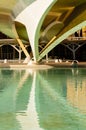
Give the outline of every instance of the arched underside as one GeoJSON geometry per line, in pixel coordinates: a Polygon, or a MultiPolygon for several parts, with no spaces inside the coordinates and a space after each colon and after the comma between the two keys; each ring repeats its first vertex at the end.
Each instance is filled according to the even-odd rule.
{"type": "MultiPolygon", "coordinates": [[[[84,26],[86,25],[85,18],[86,13],[85,9],[86,1],[81,2],[83,3],[78,3],[74,5],[73,6],[70,1],[69,4],[71,5],[67,5],[67,3],[63,5],[59,0],[58,1],[54,0],[50,1],[48,0],[44,1],[44,0],[40,2],[39,0],[38,0],[34,2],[24,10],[20,13],[16,19],[16,21],[18,21],[22,23],[26,26],[27,31],[30,42],[30,46],[31,45],[34,58],[34,59],[36,62],[40,60],[50,51],[57,45],[60,43],[70,35],[76,31],[80,29],[84,26]],[[38,49],[39,44],[38,42],[41,35],[46,36],[49,42],[48,42],[42,50],[40,53],[38,49]],[[52,14],[54,18],[53,18],[54,20],[50,19],[53,21],[51,23],[51,21],[46,25],[45,26],[46,21],[52,14]],[[53,9],[57,7],[58,8],[59,8],[56,13],[55,11],[54,13],[53,9]],[[62,6],[60,5],[61,3],[62,5],[62,6]],[[29,18],[29,23],[28,21],[29,18]],[[28,14],[28,18],[27,16],[28,14]],[[34,18],[35,16],[35,20],[34,18]],[[45,5],[47,6],[44,6],[45,5]]],[[[64,0],[63,0],[64,2],[66,1],[64,0]]]]}
{"type": "Polygon", "coordinates": [[[39,56],[38,62],[40,60],[49,52],[55,47],[59,44],[70,35],[77,31],[78,30],[79,30],[84,26],[86,26],[86,21],[85,21],[81,23],[69,30],[59,37],[57,39],[57,36],[54,36],[50,42],[45,46],[45,49],[44,47],[39,56]],[[49,45],[48,46],[48,44],[49,44],[49,45]]]}
{"type": "MultiPolygon", "coordinates": [[[[86,4],[86,3],[82,4],[76,7],[72,7],[68,9],[72,11],[69,12],[71,12],[69,16],[70,17],[66,16],[67,17],[68,17],[65,21],[63,21],[62,27],[59,32],[59,27],[57,30],[57,34],[55,35],[53,35],[54,36],[50,39],[48,39],[49,41],[46,45],[42,50],[40,53],[38,61],[44,57],[45,55],[46,54],[52,50],[53,48],[59,44],[70,35],[79,30],[83,27],[86,26],[86,19],[85,14],[86,16],[86,12],[85,8],[86,4]]],[[[53,27],[51,27],[49,31],[48,29],[48,35],[47,32],[45,31],[46,29],[43,31],[46,32],[45,36],[46,35],[47,38],[47,34],[48,36],[50,32],[52,36],[52,33],[55,29],[55,27],[53,31],[52,30],[53,27]]],[[[60,22],[59,19],[58,22],[60,22]]]]}

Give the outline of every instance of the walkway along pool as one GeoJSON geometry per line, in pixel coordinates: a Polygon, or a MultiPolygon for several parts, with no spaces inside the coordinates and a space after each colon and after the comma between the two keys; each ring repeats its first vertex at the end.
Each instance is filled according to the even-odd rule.
{"type": "Polygon", "coordinates": [[[0,69],[0,130],[86,130],[86,69],[84,68],[54,68],[52,69],[44,69],[40,70],[26,69],[0,69]]]}

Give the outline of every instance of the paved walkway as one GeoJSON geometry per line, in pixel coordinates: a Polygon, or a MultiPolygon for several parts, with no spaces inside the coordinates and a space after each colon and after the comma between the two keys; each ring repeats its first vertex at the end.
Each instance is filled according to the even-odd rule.
{"type": "Polygon", "coordinates": [[[64,62],[58,63],[60,62],[56,63],[52,62],[50,63],[46,63],[47,65],[51,65],[55,67],[86,67],[86,62],[82,62],[74,63],[74,64],[71,62],[64,62]]]}
{"type": "Polygon", "coordinates": [[[60,62],[56,63],[54,62],[50,62],[46,63],[48,62],[42,62],[44,63],[36,64],[28,65],[24,63],[0,63],[0,68],[21,68],[25,69],[26,68],[30,68],[43,69],[43,68],[46,69],[44,68],[48,69],[46,68],[59,67],[84,67],[85,69],[86,65],[86,62],[78,62],[77,64],[73,64],[70,62],[64,62],[58,63],[60,62]]]}

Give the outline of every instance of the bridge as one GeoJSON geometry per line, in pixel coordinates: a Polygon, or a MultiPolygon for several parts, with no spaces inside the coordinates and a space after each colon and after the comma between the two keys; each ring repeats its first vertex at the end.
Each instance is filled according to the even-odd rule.
{"type": "MultiPolygon", "coordinates": [[[[18,1],[12,0],[8,0],[10,1],[4,0],[0,0],[0,32],[1,32],[6,35],[10,38],[15,40],[17,42],[13,42],[13,44],[15,43],[19,45],[24,53],[26,57],[26,61],[29,62],[31,58],[30,55],[25,46],[25,42],[26,43],[31,46],[32,54],[33,54],[34,62],[38,62],[48,53],[56,46],[66,39],[67,39],[67,37],[80,30],[81,28],[82,30],[82,34],[84,38],[86,35],[85,31],[86,21],[86,0],[81,1],[73,0],[66,1],[66,0],[40,0],[16,0],[18,1]],[[41,52],[40,49],[39,49],[41,46],[41,52]]],[[[5,42],[8,44],[8,41],[5,42]]],[[[76,50],[72,50],[73,52],[76,50]]],[[[68,46],[69,48],[69,45],[65,45],[68,46]]]]}

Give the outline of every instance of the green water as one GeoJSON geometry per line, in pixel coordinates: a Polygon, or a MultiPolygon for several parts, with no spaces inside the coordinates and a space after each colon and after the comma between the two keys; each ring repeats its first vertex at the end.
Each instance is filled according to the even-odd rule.
{"type": "Polygon", "coordinates": [[[73,69],[57,68],[59,69],[50,69],[34,70],[28,69],[24,70],[0,69],[0,130],[86,130],[86,69],[75,68],[73,69]]]}

